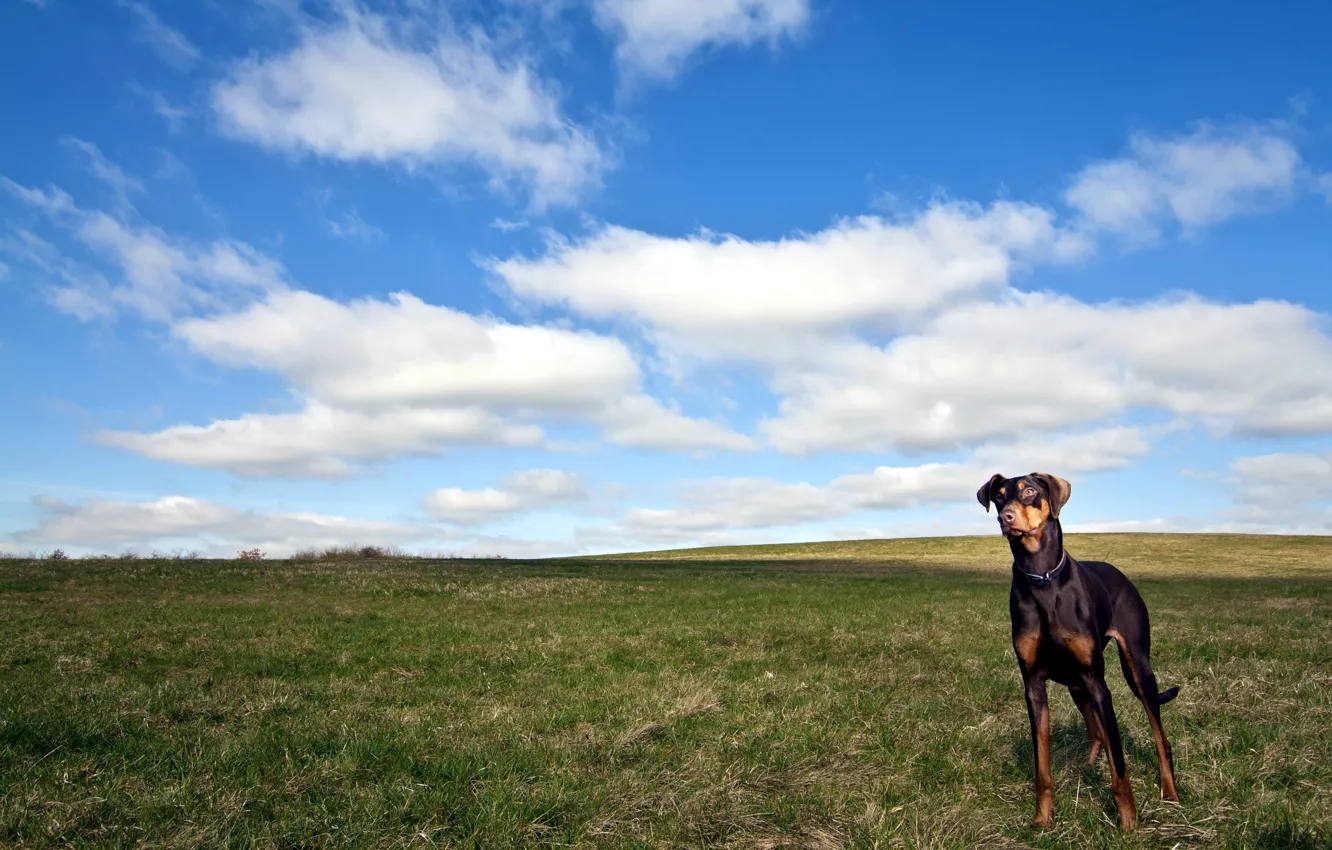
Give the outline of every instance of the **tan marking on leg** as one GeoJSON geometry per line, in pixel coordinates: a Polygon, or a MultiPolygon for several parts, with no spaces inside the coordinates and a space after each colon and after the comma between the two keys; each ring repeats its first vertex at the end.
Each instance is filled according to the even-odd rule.
{"type": "Polygon", "coordinates": [[[1105,633],[1115,641],[1128,663],[1128,668],[1132,677],[1135,688],[1140,694],[1142,691],[1142,684],[1139,679],[1136,666],[1133,657],[1127,647],[1127,642],[1123,635],[1117,629],[1111,628],[1105,633]]]}
{"type": "Polygon", "coordinates": [[[1116,803],[1121,831],[1131,831],[1135,829],[1137,817],[1136,807],[1129,781],[1126,775],[1115,775],[1112,762],[1111,775],[1112,793],[1116,803]]]}
{"type": "Polygon", "coordinates": [[[1032,632],[1018,635],[1013,638],[1014,647],[1018,658],[1029,667],[1035,666],[1041,641],[1040,633],[1032,632]]]}
{"type": "Polygon", "coordinates": [[[1169,744],[1162,726],[1158,718],[1149,711],[1149,720],[1157,747],[1161,795],[1164,800],[1178,803],[1179,799],[1174,780],[1172,758],[1169,744]]]}

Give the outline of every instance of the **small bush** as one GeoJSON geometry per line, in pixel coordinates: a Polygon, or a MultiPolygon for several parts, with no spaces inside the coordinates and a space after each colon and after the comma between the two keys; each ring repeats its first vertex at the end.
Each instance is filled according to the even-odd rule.
{"type": "Polygon", "coordinates": [[[321,550],[310,548],[298,550],[289,557],[294,560],[367,560],[416,558],[417,556],[392,546],[350,544],[325,547],[321,550]]]}
{"type": "Polygon", "coordinates": [[[58,548],[48,554],[47,559],[54,561],[65,561],[70,560],[70,556],[62,549],[58,548]]]}
{"type": "Polygon", "coordinates": [[[258,548],[238,551],[237,560],[248,561],[257,561],[265,559],[265,554],[258,548]]]}
{"type": "Polygon", "coordinates": [[[200,558],[200,552],[195,550],[176,549],[168,553],[160,550],[155,550],[148,556],[150,560],[170,560],[174,561],[197,560],[200,558]]]}

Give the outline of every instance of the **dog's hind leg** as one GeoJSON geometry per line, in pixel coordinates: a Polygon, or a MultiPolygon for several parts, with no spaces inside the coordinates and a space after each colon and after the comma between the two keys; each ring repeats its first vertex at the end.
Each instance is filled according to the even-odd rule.
{"type": "Polygon", "coordinates": [[[1121,829],[1125,831],[1134,830],[1137,820],[1136,807],[1127,773],[1123,749],[1110,691],[1104,680],[1104,670],[1098,655],[1093,666],[1081,675],[1081,684],[1089,696],[1094,713],[1104,733],[1111,779],[1111,786],[1117,809],[1121,829]]]}
{"type": "MultiPolygon", "coordinates": [[[[1159,693],[1157,681],[1150,664],[1149,655],[1150,639],[1144,626],[1140,633],[1132,636],[1138,640],[1132,640],[1118,629],[1111,629],[1109,633],[1118,645],[1121,668],[1131,690],[1140,701],[1147,712],[1157,750],[1162,800],[1178,802],[1178,795],[1174,779],[1172,749],[1162,724],[1160,710],[1163,695],[1159,693]]],[[[1173,698],[1178,689],[1174,687],[1166,696],[1166,700],[1173,698]]]]}
{"type": "Polygon", "coordinates": [[[1076,684],[1069,687],[1070,693],[1084,719],[1089,745],[1089,751],[1086,761],[1086,765],[1093,765],[1099,756],[1104,738],[1104,733],[1096,717],[1090,696],[1080,684],[1076,684]]]}

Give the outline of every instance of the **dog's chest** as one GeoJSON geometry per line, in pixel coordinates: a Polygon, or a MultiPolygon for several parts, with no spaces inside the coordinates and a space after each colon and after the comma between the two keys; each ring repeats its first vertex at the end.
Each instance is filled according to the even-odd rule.
{"type": "Polygon", "coordinates": [[[1091,664],[1095,656],[1104,646],[1096,628],[1097,612],[1076,594],[1054,594],[1049,598],[1018,606],[1014,612],[1014,647],[1020,659],[1029,666],[1070,666],[1085,667],[1091,664]]]}

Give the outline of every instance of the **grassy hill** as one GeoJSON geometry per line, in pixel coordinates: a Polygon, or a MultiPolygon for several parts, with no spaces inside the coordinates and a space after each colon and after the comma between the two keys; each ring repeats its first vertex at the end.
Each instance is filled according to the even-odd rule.
{"type": "Polygon", "coordinates": [[[320,560],[310,561],[0,561],[0,846],[310,846],[524,848],[1152,847],[1315,848],[1332,846],[1332,576],[1327,539],[1228,536],[1088,535],[1069,540],[1075,555],[1112,558],[1133,573],[1152,611],[1154,664],[1163,685],[1183,688],[1163,714],[1174,747],[1181,805],[1157,800],[1154,749],[1143,713],[1115,674],[1111,680],[1142,824],[1138,833],[1120,836],[1103,765],[1083,767],[1086,742],[1077,710],[1059,688],[1051,696],[1056,787],[1054,829],[1032,831],[1031,755],[1019,678],[1008,641],[1006,550],[999,537],[817,544],[543,561],[320,560]]]}
{"type": "MultiPolygon", "coordinates": [[[[1272,575],[1332,575],[1332,536],[1107,533],[1065,535],[1066,548],[1078,559],[1111,561],[1132,575],[1185,577],[1222,576],[1242,578],[1272,575]]],[[[685,561],[751,563],[768,562],[818,562],[829,566],[854,563],[982,570],[1008,575],[1011,559],[1007,542],[997,535],[981,536],[860,540],[789,544],[712,547],[603,555],[593,560],[622,561],[685,561]]]]}

